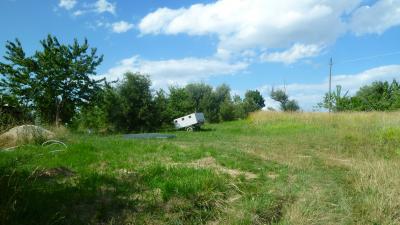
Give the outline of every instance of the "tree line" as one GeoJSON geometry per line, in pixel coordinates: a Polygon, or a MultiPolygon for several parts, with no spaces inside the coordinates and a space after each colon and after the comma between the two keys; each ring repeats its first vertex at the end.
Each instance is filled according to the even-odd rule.
{"type": "Polygon", "coordinates": [[[101,130],[107,129],[118,132],[141,131],[149,131],[157,129],[167,129],[172,126],[173,119],[195,112],[203,112],[208,122],[215,123],[223,121],[228,121],[245,118],[249,113],[260,109],[264,107],[264,100],[259,92],[251,90],[247,91],[243,100],[237,94],[232,97],[230,87],[225,84],[223,84],[215,88],[203,83],[192,83],[183,87],[173,86],[169,87],[168,92],[162,89],[154,92],[151,88],[151,82],[148,76],[138,73],[126,72],[122,80],[113,85],[107,84],[98,94],[95,100],[81,108],[81,111],[73,119],[79,127],[101,130]]]}
{"type": "Polygon", "coordinates": [[[352,96],[349,95],[347,90],[344,94],[340,85],[336,86],[336,90],[331,93],[326,93],[323,100],[318,106],[328,109],[330,109],[334,112],[351,111],[394,111],[400,109],[400,84],[395,79],[391,82],[385,81],[376,81],[369,85],[366,85],[362,87],[352,96]]]}
{"type": "MultiPolygon", "coordinates": [[[[229,85],[223,84],[215,88],[203,83],[192,83],[182,87],[172,86],[165,90],[153,90],[149,76],[138,73],[126,72],[120,81],[110,83],[103,79],[93,79],[96,74],[96,69],[103,60],[103,55],[97,55],[97,48],[90,48],[86,38],[81,44],[75,39],[72,44],[61,44],[56,37],[49,35],[44,40],[40,41],[41,49],[28,56],[18,39],[6,42],[5,62],[0,62],[0,128],[11,124],[26,123],[66,125],[72,128],[83,130],[122,132],[139,131],[147,131],[171,128],[173,119],[195,112],[203,112],[208,122],[214,123],[246,118],[249,113],[260,110],[265,106],[264,99],[258,90],[248,90],[245,94],[243,99],[238,95],[232,95],[229,85]]],[[[325,94],[323,101],[317,106],[329,109],[335,112],[346,111],[379,111],[398,110],[400,106],[400,84],[394,79],[391,83],[378,81],[363,87],[352,96],[342,92],[341,86],[337,86],[334,92],[325,94]]],[[[279,89],[274,89],[269,93],[272,99],[279,102],[281,111],[297,111],[301,109],[296,100],[290,99],[285,90],[279,89]]]]}
{"type": "Polygon", "coordinates": [[[224,84],[215,88],[203,83],[192,83],[183,87],[173,86],[165,90],[152,90],[150,77],[139,73],[126,72],[120,81],[110,83],[103,79],[97,80],[92,78],[96,75],[96,68],[103,61],[103,56],[97,54],[96,48],[90,48],[86,39],[82,44],[76,40],[70,45],[61,44],[56,37],[50,35],[40,42],[42,49],[37,51],[31,56],[27,56],[19,40],[6,42],[5,62],[0,62],[0,120],[3,125],[12,123],[31,122],[46,124],[62,124],[78,129],[90,129],[96,131],[111,131],[118,132],[141,131],[149,131],[171,127],[173,119],[194,112],[204,112],[207,121],[213,123],[245,118],[249,113],[261,109],[265,106],[263,97],[258,90],[248,90],[243,99],[237,95],[232,95],[229,86],[224,84]]]}

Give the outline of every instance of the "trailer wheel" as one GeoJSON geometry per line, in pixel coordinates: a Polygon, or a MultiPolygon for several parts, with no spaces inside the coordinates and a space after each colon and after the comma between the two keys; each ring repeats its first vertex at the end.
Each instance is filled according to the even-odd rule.
{"type": "Polygon", "coordinates": [[[188,127],[186,129],[187,132],[193,132],[194,130],[192,126],[188,127]]]}

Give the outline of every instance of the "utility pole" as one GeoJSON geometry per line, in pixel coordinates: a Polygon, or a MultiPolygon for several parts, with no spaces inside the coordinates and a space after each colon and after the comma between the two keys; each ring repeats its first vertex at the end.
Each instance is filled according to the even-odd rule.
{"type": "Polygon", "coordinates": [[[333,61],[331,56],[329,66],[330,66],[329,75],[329,113],[331,113],[332,109],[332,98],[331,91],[332,75],[332,71],[333,61]]]}

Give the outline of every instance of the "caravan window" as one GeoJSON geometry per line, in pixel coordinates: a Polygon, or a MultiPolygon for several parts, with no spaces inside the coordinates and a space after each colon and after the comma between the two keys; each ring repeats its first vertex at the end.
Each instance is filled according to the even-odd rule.
{"type": "Polygon", "coordinates": [[[185,118],[180,119],[183,121],[184,119],[185,118]]]}
{"type": "Polygon", "coordinates": [[[177,123],[179,121],[176,120],[173,122],[177,123]]]}
{"type": "Polygon", "coordinates": [[[191,118],[191,116],[187,116],[190,118],[191,118]]]}

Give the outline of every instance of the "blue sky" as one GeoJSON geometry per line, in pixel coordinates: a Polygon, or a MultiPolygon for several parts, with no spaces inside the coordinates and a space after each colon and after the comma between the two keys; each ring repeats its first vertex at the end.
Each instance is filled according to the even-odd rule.
{"type": "Polygon", "coordinates": [[[309,111],[320,101],[327,88],[328,63],[331,56],[334,60],[333,73],[333,86],[339,85],[353,93],[361,86],[376,80],[400,79],[400,0],[335,0],[221,0],[217,1],[171,0],[122,1],[112,0],[1,0],[0,5],[0,25],[2,29],[0,36],[0,54],[5,55],[4,45],[7,40],[20,39],[28,54],[32,54],[39,47],[39,41],[49,34],[56,35],[63,43],[70,43],[75,37],[82,41],[86,36],[90,45],[98,48],[98,52],[105,55],[104,61],[97,71],[98,75],[111,80],[120,78],[127,70],[149,74],[153,82],[153,89],[164,88],[170,85],[183,85],[189,82],[205,82],[214,86],[225,83],[231,86],[233,92],[241,95],[248,89],[259,89],[267,99],[267,106],[278,106],[267,96],[272,87],[286,89],[290,96],[298,101],[303,109],[309,111]]]}

